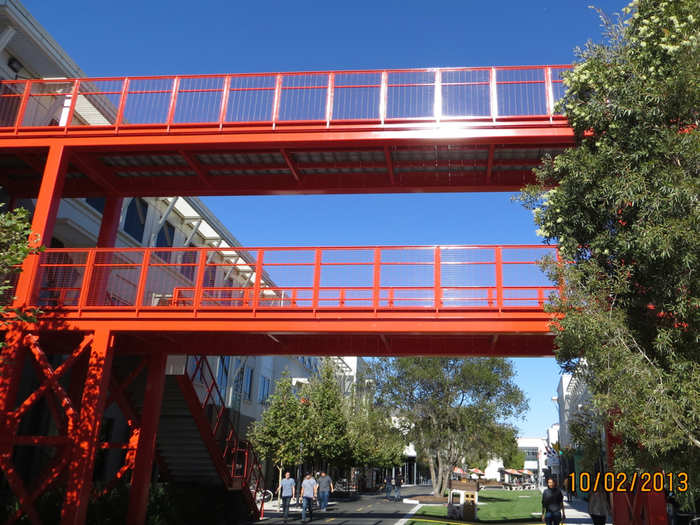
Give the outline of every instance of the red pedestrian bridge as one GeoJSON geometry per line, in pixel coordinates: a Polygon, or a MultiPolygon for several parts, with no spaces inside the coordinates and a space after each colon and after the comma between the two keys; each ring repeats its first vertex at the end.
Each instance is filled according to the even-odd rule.
{"type": "MultiPolygon", "coordinates": [[[[543,304],[558,289],[541,274],[536,263],[544,256],[557,257],[554,247],[532,246],[114,248],[123,198],[145,196],[514,191],[533,180],[532,167],[575,143],[574,132],[554,107],[563,93],[562,74],[569,65],[460,68],[0,81],[0,185],[12,200],[36,197],[32,243],[50,244],[61,197],[107,197],[96,248],[49,249],[27,258],[15,287],[16,308],[41,307],[39,322],[3,326],[5,343],[0,355],[0,470],[19,507],[8,523],[25,515],[33,525],[41,523],[37,502],[52,486],[61,486],[66,495],[56,523],[84,524],[89,500],[99,496],[92,483],[96,458],[117,457],[121,465],[101,492],[123,481],[130,486],[127,524],[144,523],[153,465],[162,479],[199,482],[228,489],[253,520],[261,516],[262,471],[250,444],[236,434],[231,411],[206,355],[285,354],[326,355],[448,355],[551,356],[553,340],[543,304]],[[101,430],[106,409],[119,412],[126,425],[124,440],[106,440],[101,430]]],[[[629,503],[629,523],[651,513],[638,500],[629,503]]]]}

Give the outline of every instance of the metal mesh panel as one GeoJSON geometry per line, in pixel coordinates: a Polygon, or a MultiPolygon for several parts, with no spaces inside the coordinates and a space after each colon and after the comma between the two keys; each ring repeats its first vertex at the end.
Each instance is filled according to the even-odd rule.
{"type": "Polygon", "coordinates": [[[381,75],[377,73],[365,73],[349,74],[335,74],[335,80],[333,98],[333,120],[368,119],[379,119],[379,114],[381,87],[381,75]]]}
{"type": "Polygon", "coordinates": [[[544,69],[510,70],[498,69],[496,73],[497,77],[498,111],[498,116],[535,115],[547,115],[547,99],[544,73],[544,69]]]}
{"type": "Polygon", "coordinates": [[[326,116],[328,74],[324,75],[284,75],[280,96],[278,120],[283,121],[325,120],[326,116]]]}
{"type": "Polygon", "coordinates": [[[404,73],[388,73],[388,84],[386,118],[410,118],[429,117],[434,115],[434,90],[435,74],[431,72],[408,72],[404,73]]]}
{"type": "Polygon", "coordinates": [[[272,75],[265,76],[231,77],[228,103],[225,121],[230,122],[251,122],[270,121],[272,117],[276,76],[272,75]]]}
{"type": "Polygon", "coordinates": [[[64,251],[53,251],[41,253],[39,272],[37,276],[38,286],[36,290],[36,305],[41,306],[77,306],[83,281],[87,256],[87,252],[64,251]]]}
{"type": "Polygon", "coordinates": [[[201,78],[180,78],[176,106],[173,118],[173,123],[207,123],[218,122],[219,118],[223,94],[224,77],[205,77],[201,78]]]}
{"type": "Polygon", "coordinates": [[[489,70],[467,70],[465,71],[446,71],[442,73],[442,111],[444,116],[463,116],[467,117],[476,116],[490,116],[490,101],[489,70]]]}
{"type": "Polygon", "coordinates": [[[86,125],[92,126],[97,125],[114,125],[117,118],[123,84],[123,80],[91,80],[89,81],[81,81],[78,92],[78,96],[70,124],[73,126],[86,125]]]}
{"type": "Polygon", "coordinates": [[[196,269],[200,252],[191,250],[164,250],[151,252],[148,268],[148,273],[142,302],[143,306],[192,306],[191,300],[196,281],[196,269]]]}
{"type": "Polygon", "coordinates": [[[128,124],[166,124],[174,82],[174,78],[135,79],[131,79],[124,108],[123,123],[128,124]]]}
{"type": "Polygon", "coordinates": [[[73,89],[73,82],[69,81],[65,82],[36,81],[31,84],[31,91],[26,105],[22,122],[22,126],[52,126],[65,125],[65,121],[61,122],[67,118],[70,105],[70,95],[73,89]]]}
{"type": "Polygon", "coordinates": [[[136,302],[136,296],[143,257],[143,251],[132,251],[117,253],[110,251],[96,253],[87,301],[87,306],[134,306],[136,302]]]}
{"type": "Polygon", "coordinates": [[[11,127],[15,126],[21,102],[22,96],[24,92],[26,84],[22,82],[12,83],[9,82],[0,84],[0,127],[11,127]]]}

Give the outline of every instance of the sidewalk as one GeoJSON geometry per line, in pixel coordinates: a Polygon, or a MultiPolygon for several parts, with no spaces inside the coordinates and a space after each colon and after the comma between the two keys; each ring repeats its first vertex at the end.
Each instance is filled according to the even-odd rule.
{"type": "MultiPolygon", "coordinates": [[[[587,511],[588,506],[587,501],[577,498],[575,501],[570,503],[565,501],[565,512],[566,516],[565,525],[572,524],[586,524],[590,525],[592,521],[587,511]]],[[[605,524],[613,524],[609,517],[605,524]]]]}

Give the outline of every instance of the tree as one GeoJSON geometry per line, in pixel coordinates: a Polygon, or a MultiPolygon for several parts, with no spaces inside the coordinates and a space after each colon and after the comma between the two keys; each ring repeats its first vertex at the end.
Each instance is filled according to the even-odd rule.
{"type": "Polygon", "coordinates": [[[514,469],[519,470],[524,468],[524,465],[526,456],[524,451],[515,449],[505,456],[503,460],[504,468],[509,469],[514,469]]]}
{"type": "Polygon", "coordinates": [[[361,393],[354,393],[348,403],[348,432],[352,456],[352,464],[358,466],[373,466],[383,468],[388,468],[401,463],[406,443],[405,438],[399,427],[392,423],[391,414],[385,409],[376,405],[372,396],[361,393]]]}
{"type": "Polygon", "coordinates": [[[536,171],[538,184],[525,190],[521,198],[533,211],[540,233],[547,242],[559,241],[563,264],[547,263],[551,276],[564,285],[563,294],[552,301],[558,360],[567,371],[573,371],[589,385],[601,429],[609,419],[618,442],[614,450],[616,469],[630,471],[637,469],[689,472],[694,488],[700,486],[700,355],[698,329],[700,318],[698,259],[700,255],[700,134],[698,127],[700,100],[700,5],[696,0],[635,1],[614,21],[603,16],[606,41],[600,44],[589,43],[578,52],[580,60],[564,80],[568,90],[558,107],[565,112],[576,134],[577,146],[545,162],[536,171]]]}
{"type": "MultiPolygon", "coordinates": [[[[9,212],[0,213],[0,324],[4,326],[20,321],[32,321],[36,311],[24,311],[8,306],[13,301],[11,296],[16,276],[21,272],[21,265],[25,258],[30,254],[37,252],[41,249],[30,244],[31,236],[31,226],[29,220],[29,212],[22,208],[17,208],[9,212]]],[[[4,344],[0,341],[0,348],[4,344]]]]}
{"type": "Polygon", "coordinates": [[[302,395],[308,402],[308,419],[305,426],[304,454],[316,467],[321,468],[323,463],[330,463],[339,466],[347,466],[352,457],[348,429],[348,424],[343,397],[337,377],[337,370],[329,360],[324,360],[319,375],[313,378],[302,390],[302,395]]]}
{"type": "Polygon", "coordinates": [[[253,422],[248,433],[249,438],[258,454],[265,460],[271,461],[278,470],[279,482],[281,479],[283,470],[302,463],[302,450],[301,445],[304,438],[305,427],[303,423],[307,407],[301,403],[294,391],[291,379],[285,372],[275,385],[274,390],[268,401],[268,405],[260,420],[253,422]]]}
{"type": "Polygon", "coordinates": [[[527,407],[523,394],[512,382],[513,370],[510,361],[498,358],[393,358],[376,361],[374,371],[377,394],[383,405],[391,409],[429,466],[435,494],[441,494],[447,485],[449,474],[466,459],[475,463],[489,457],[500,455],[507,440],[505,436],[513,430],[503,423],[509,418],[520,415],[527,407]]]}

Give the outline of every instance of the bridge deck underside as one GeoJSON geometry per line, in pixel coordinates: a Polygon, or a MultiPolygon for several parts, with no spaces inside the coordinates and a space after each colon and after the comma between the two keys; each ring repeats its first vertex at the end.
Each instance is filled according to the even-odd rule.
{"type": "MultiPolygon", "coordinates": [[[[161,332],[115,332],[115,353],[120,354],[146,354],[162,352],[172,355],[289,355],[320,356],[348,355],[369,356],[498,356],[521,357],[551,357],[553,353],[553,336],[549,334],[412,334],[304,333],[202,332],[182,332],[165,330],[161,332]]],[[[81,338],[81,331],[46,331],[41,336],[51,353],[62,353],[76,339],[81,338]]]]}
{"type": "Polygon", "coordinates": [[[520,136],[506,137],[501,129],[490,138],[490,130],[480,130],[481,136],[462,136],[465,130],[439,137],[428,129],[417,134],[427,137],[419,141],[410,138],[416,131],[396,131],[391,138],[386,132],[333,132],[272,134],[256,137],[245,135],[176,136],[165,143],[157,137],[116,137],[29,139],[0,140],[0,184],[16,197],[35,197],[38,193],[48,149],[31,146],[38,141],[63,141],[68,146],[69,160],[62,197],[114,196],[169,196],[362,193],[515,191],[534,180],[532,169],[539,164],[544,155],[555,155],[570,145],[570,132],[562,127],[541,130],[519,129],[520,136]],[[552,135],[552,130],[566,132],[552,135]]]}

